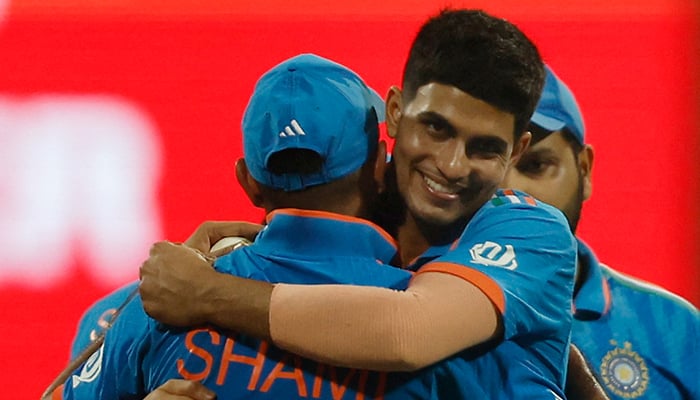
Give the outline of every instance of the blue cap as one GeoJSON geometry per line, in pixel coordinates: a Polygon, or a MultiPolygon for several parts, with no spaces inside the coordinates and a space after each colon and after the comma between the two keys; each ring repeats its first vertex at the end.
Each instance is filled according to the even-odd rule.
{"type": "Polygon", "coordinates": [[[384,102],[356,73],[337,63],[312,54],[303,54],[282,62],[264,74],[258,81],[245,112],[242,123],[244,155],[248,169],[253,178],[266,186],[287,191],[293,191],[337,180],[359,169],[366,161],[370,152],[375,151],[379,136],[378,123],[384,120],[384,102]],[[324,161],[320,171],[308,174],[288,173],[276,174],[267,169],[271,155],[286,149],[306,149],[317,153],[324,161]]]}
{"type": "Polygon", "coordinates": [[[549,66],[545,66],[546,74],[545,84],[542,95],[535,111],[531,119],[532,123],[550,132],[558,131],[566,128],[575,136],[579,143],[584,144],[584,139],[585,127],[579,107],[573,94],[566,84],[553,72],[549,66]]]}

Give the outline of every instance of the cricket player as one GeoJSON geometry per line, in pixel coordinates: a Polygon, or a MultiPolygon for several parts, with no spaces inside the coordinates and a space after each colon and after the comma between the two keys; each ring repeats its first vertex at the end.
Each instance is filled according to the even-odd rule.
{"type": "MultiPolygon", "coordinates": [[[[184,259],[186,248],[160,246],[142,266],[141,290],[147,312],[166,322],[183,326],[207,322],[273,341],[278,346],[323,362],[375,370],[416,371],[448,357],[464,356],[464,352],[487,351],[504,342],[518,346],[517,354],[546,382],[554,384],[544,398],[558,398],[564,383],[571,316],[570,308],[576,259],[574,238],[562,213],[517,191],[496,191],[507,171],[527,147],[531,135],[524,132],[539,98],[544,79],[543,65],[535,47],[514,25],[476,10],[448,10],[429,20],[417,35],[404,71],[403,89],[392,88],[387,100],[387,130],[396,140],[392,159],[400,201],[395,210],[406,210],[396,229],[402,263],[418,268],[406,291],[363,286],[272,284],[217,274],[196,258],[184,259]]],[[[496,384],[512,398],[527,394],[514,376],[496,384]]],[[[490,374],[481,374],[481,381],[490,386],[490,374]]],[[[504,356],[501,371],[506,371],[509,361],[504,356]]]]}
{"type": "MultiPolygon", "coordinates": [[[[278,65],[260,79],[243,118],[244,158],[237,165],[237,178],[252,202],[268,211],[266,227],[252,244],[217,260],[215,267],[219,272],[275,283],[370,285],[403,290],[414,275],[409,271],[386,266],[397,254],[396,242],[384,231],[361,216],[368,216],[384,177],[386,151],[384,143],[378,144],[378,116],[384,103],[357,75],[336,63],[311,55],[301,55],[278,65]]],[[[527,352],[516,341],[507,341],[485,356],[475,352],[461,355],[415,373],[392,373],[333,367],[288,353],[268,343],[242,334],[230,334],[206,325],[189,329],[169,329],[145,315],[138,297],[123,312],[106,335],[104,346],[71,377],[64,390],[64,399],[103,399],[140,398],[176,377],[200,381],[223,398],[328,398],[339,399],[374,398],[398,399],[461,398],[511,398],[514,392],[560,399],[564,395],[546,371],[534,368],[527,352]],[[519,385],[504,389],[503,381],[516,377],[519,385]]],[[[164,242],[154,245],[154,254],[166,249],[182,250],[175,256],[191,262],[205,259],[185,246],[164,242]]],[[[564,217],[543,205],[548,224],[565,225],[564,217]]]]}
{"type": "MultiPolygon", "coordinates": [[[[700,318],[697,309],[692,304],[662,288],[620,273],[599,262],[591,248],[578,238],[578,269],[576,278],[572,340],[584,354],[610,398],[619,400],[640,398],[673,400],[700,399],[700,318]]],[[[585,142],[585,125],[575,97],[568,87],[550,68],[546,67],[547,76],[543,95],[533,116],[530,130],[533,134],[533,143],[506,177],[503,186],[525,191],[542,201],[554,205],[565,213],[573,232],[576,231],[583,203],[592,193],[593,148],[585,142]]]]}

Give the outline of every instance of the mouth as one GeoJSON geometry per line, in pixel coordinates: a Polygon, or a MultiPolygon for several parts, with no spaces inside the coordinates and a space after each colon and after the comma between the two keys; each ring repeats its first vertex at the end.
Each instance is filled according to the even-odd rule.
{"type": "Polygon", "coordinates": [[[428,191],[437,197],[446,200],[455,200],[459,198],[460,192],[464,189],[460,186],[454,185],[447,185],[439,183],[431,178],[424,174],[421,174],[426,187],[427,187],[428,191]]]}

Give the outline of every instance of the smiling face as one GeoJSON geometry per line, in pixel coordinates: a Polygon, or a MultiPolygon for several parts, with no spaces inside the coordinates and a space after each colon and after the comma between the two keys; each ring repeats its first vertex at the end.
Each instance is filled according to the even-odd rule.
{"type": "Polygon", "coordinates": [[[551,204],[563,212],[566,216],[574,233],[580,217],[583,201],[589,198],[592,190],[591,173],[593,158],[593,151],[590,145],[585,145],[577,154],[563,132],[558,131],[550,134],[540,141],[530,146],[520,159],[508,173],[503,183],[503,187],[521,190],[528,193],[539,200],[551,204]]]}
{"type": "Polygon", "coordinates": [[[390,135],[395,137],[394,156],[398,190],[405,202],[409,212],[407,217],[419,224],[433,229],[463,227],[479,208],[491,197],[502,181],[510,164],[517,159],[530,140],[530,134],[524,134],[516,140],[514,136],[514,114],[502,111],[452,86],[435,83],[429,83],[419,88],[414,98],[404,102],[398,89],[392,89],[387,102],[387,128],[390,135]]]}

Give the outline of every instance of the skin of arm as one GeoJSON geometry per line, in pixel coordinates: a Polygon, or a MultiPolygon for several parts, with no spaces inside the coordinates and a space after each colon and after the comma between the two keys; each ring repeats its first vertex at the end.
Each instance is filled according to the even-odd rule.
{"type": "Polygon", "coordinates": [[[142,265],[140,290],[146,312],[161,322],[178,326],[189,326],[209,323],[264,339],[271,339],[283,348],[317,360],[339,365],[379,370],[412,371],[431,364],[459,351],[490,339],[497,333],[498,314],[490,299],[474,285],[450,274],[430,272],[415,276],[406,292],[382,288],[335,285],[276,285],[217,273],[208,263],[189,247],[161,241],[152,247],[149,259],[142,265]],[[373,344],[350,356],[342,347],[345,342],[362,343],[370,335],[373,344]],[[296,348],[291,344],[304,337],[304,342],[319,340],[327,342],[316,351],[296,348]],[[346,330],[354,337],[328,338],[326,333],[339,327],[354,327],[346,330]],[[314,326],[308,327],[301,323],[309,313],[306,304],[314,303],[314,326]],[[325,348],[337,345],[342,346],[329,357],[325,348]],[[373,309],[371,318],[362,310],[373,309]],[[339,301],[329,303],[330,297],[339,301]],[[311,341],[308,335],[315,335],[311,341]]]}
{"type": "Polygon", "coordinates": [[[185,245],[180,245],[169,242],[158,242],[151,247],[149,259],[141,265],[139,290],[142,297],[144,309],[150,316],[164,323],[176,326],[194,326],[211,323],[226,329],[234,330],[252,335],[262,339],[269,339],[269,305],[273,287],[270,283],[240,278],[230,275],[217,273],[209,263],[196,251],[185,245]],[[246,320],[245,326],[236,322],[246,320]]]}
{"type": "Polygon", "coordinates": [[[609,398],[597,380],[596,380],[583,355],[577,347],[571,344],[568,362],[568,372],[565,390],[567,398],[573,400],[579,399],[602,400],[608,400],[609,398]]]}
{"type": "Polygon", "coordinates": [[[171,379],[144,398],[144,400],[212,400],[216,399],[216,394],[199,382],[179,379],[171,379]]]}
{"type": "MultiPolygon", "coordinates": [[[[211,266],[198,257],[193,257],[190,251],[179,246],[165,245],[154,246],[149,263],[168,263],[167,258],[155,257],[163,253],[179,251],[189,262],[176,262],[169,265],[146,265],[154,268],[154,273],[162,267],[172,278],[186,276],[181,280],[174,281],[187,285],[179,288],[168,288],[155,285],[145,288],[146,297],[152,294],[154,302],[149,303],[152,313],[167,323],[189,325],[206,321],[216,321],[218,325],[232,329],[238,328],[266,339],[270,339],[269,312],[269,304],[244,310],[252,321],[256,321],[257,331],[253,332],[245,327],[237,327],[231,323],[230,318],[225,318],[237,307],[234,288],[240,284],[244,285],[252,284],[248,280],[220,274],[213,271],[211,266]],[[193,299],[198,294],[189,288],[193,287],[208,287],[221,300],[209,305],[207,301],[193,299]],[[208,308],[201,307],[191,308],[195,305],[206,305],[208,308]]],[[[573,399],[604,400],[608,398],[595,379],[579,351],[572,346],[567,383],[567,397],[573,399]]],[[[261,225],[247,224],[242,228],[240,223],[208,222],[201,225],[186,243],[201,243],[197,248],[206,253],[208,245],[227,235],[243,236],[243,230],[248,229],[253,233],[250,238],[260,229],[261,225]]],[[[273,286],[263,283],[258,295],[265,299],[271,298],[273,286]]],[[[425,279],[437,274],[422,274],[421,280],[425,279]]],[[[169,280],[165,279],[149,283],[161,283],[169,280]]],[[[415,364],[405,369],[413,369],[419,364],[415,364]]],[[[149,272],[149,268],[144,268],[142,274],[149,272]]],[[[451,315],[464,315],[462,312],[451,315]]],[[[403,360],[404,365],[411,364],[403,360]]]]}

